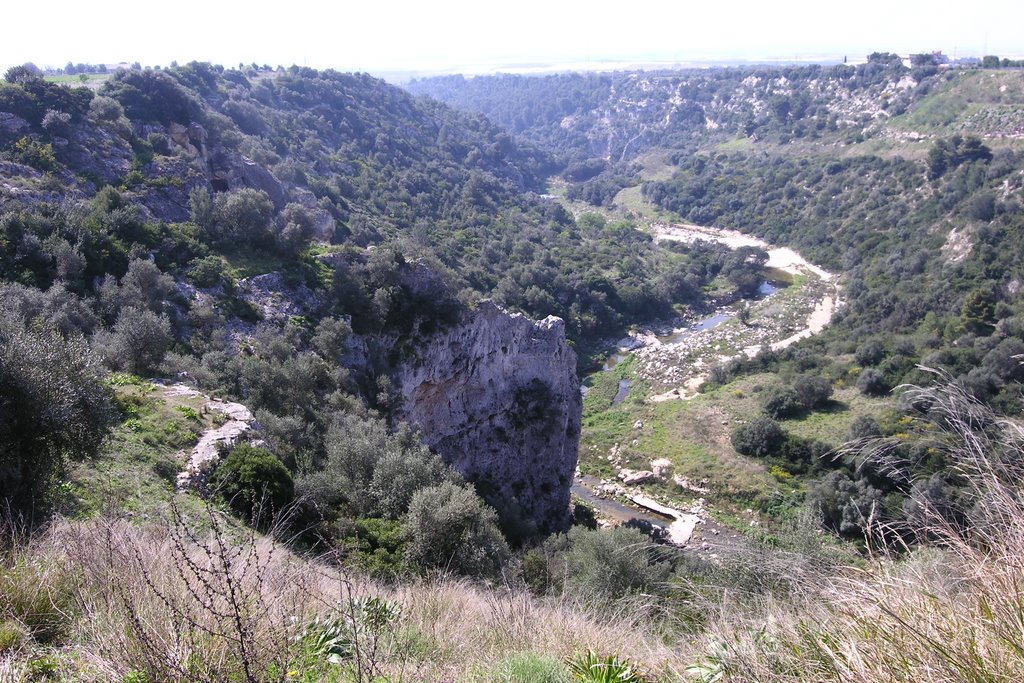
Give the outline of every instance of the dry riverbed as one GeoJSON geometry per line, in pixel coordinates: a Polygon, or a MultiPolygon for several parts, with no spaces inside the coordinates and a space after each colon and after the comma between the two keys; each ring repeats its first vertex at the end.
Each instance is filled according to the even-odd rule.
{"type": "MultiPolygon", "coordinates": [[[[753,358],[764,349],[780,350],[825,328],[841,303],[840,290],[834,275],[811,263],[790,248],[772,246],[759,239],[733,231],[682,224],[651,224],[656,239],[689,242],[700,240],[721,242],[732,248],[755,245],[769,253],[768,267],[784,271],[792,277],[792,285],[772,290],[757,300],[733,304],[667,335],[665,330],[637,329],[619,343],[618,361],[632,354],[634,359],[630,373],[651,389],[643,399],[649,405],[672,400],[689,400],[697,395],[712,365],[741,357],[753,358]],[[745,324],[737,319],[738,310],[747,305],[750,317],[745,324]]],[[[677,546],[701,550],[710,557],[739,543],[736,532],[717,525],[710,519],[700,490],[688,482],[676,482],[679,496],[660,496],[660,501],[648,495],[641,478],[657,482],[659,490],[672,483],[667,476],[658,476],[657,460],[651,462],[651,471],[634,472],[621,461],[618,442],[606,456],[599,456],[611,465],[616,477],[594,481],[582,476],[573,488],[579,495],[584,488],[589,495],[583,496],[609,523],[621,523],[627,510],[634,510],[637,518],[654,521],[649,514],[654,511],[665,520],[661,523],[677,546]],[[680,499],[696,499],[687,505],[680,499]]],[[[624,383],[628,393],[630,380],[620,380],[620,392],[624,383]]],[[[645,428],[639,420],[633,429],[645,428]]]]}
{"type": "MultiPolygon", "coordinates": [[[[769,255],[767,267],[785,271],[794,277],[794,284],[750,305],[750,319],[743,325],[735,317],[711,329],[695,332],[673,343],[664,343],[647,329],[634,332],[639,376],[652,382],[657,392],[649,400],[656,401],[692,398],[706,378],[711,365],[742,356],[753,358],[764,348],[779,350],[821,331],[828,324],[840,302],[839,291],[834,275],[809,262],[790,248],[773,246],[757,238],[733,231],[685,224],[668,225],[652,224],[656,239],[687,242],[700,240],[720,242],[732,248],[755,246],[766,250],[769,255]]],[[[733,316],[744,303],[731,307],[733,316]]]]}

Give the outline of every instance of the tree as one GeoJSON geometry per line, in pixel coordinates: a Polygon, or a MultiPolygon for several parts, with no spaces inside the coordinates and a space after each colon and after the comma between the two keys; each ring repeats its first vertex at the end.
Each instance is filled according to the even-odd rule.
{"type": "Polygon", "coordinates": [[[878,369],[872,368],[866,368],[861,373],[857,381],[857,387],[863,394],[871,396],[880,396],[886,394],[890,389],[883,375],[878,369]]]}
{"type": "Polygon", "coordinates": [[[510,554],[509,548],[498,527],[497,515],[471,489],[449,482],[416,491],[411,501],[406,519],[404,533],[408,540],[407,559],[413,565],[423,569],[438,569],[476,577],[497,577],[510,554]]]}
{"type": "Polygon", "coordinates": [[[277,237],[279,245],[284,252],[294,256],[307,246],[314,233],[315,227],[313,220],[306,209],[302,205],[295,203],[289,203],[281,212],[277,220],[279,227],[277,237]]]}
{"type": "Polygon", "coordinates": [[[885,348],[883,343],[878,339],[870,339],[859,346],[855,352],[854,357],[857,363],[862,366],[873,366],[878,364],[885,357],[885,348]]]}
{"type": "Polygon", "coordinates": [[[213,200],[208,190],[204,187],[200,186],[196,186],[189,192],[189,204],[191,221],[205,229],[210,230],[213,228],[214,220],[214,211],[213,200]]]}
{"type": "Polygon", "coordinates": [[[870,416],[863,415],[857,417],[850,426],[849,432],[847,437],[849,441],[854,441],[875,439],[881,437],[882,433],[878,422],[870,416]]]}
{"type": "Polygon", "coordinates": [[[136,374],[144,374],[152,372],[158,368],[173,340],[170,322],[166,315],[132,307],[126,307],[120,311],[117,321],[111,331],[96,333],[93,343],[95,348],[100,351],[111,368],[123,370],[136,374]]]}
{"type": "Polygon", "coordinates": [[[976,193],[971,199],[968,205],[967,212],[969,218],[984,222],[991,222],[995,216],[995,202],[996,198],[994,193],[986,191],[976,193]]]}
{"type": "Polygon", "coordinates": [[[232,192],[219,194],[215,197],[213,214],[215,222],[214,233],[224,243],[238,243],[259,244],[265,241],[269,235],[269,229],[274,210],[273,204],[266,192],[249,188],[243,188],[232,192]]]}
{"type": "Polygon", "coordinates": [[[1000,68],[1000,58],[996,55],[985,55],[982,59],[982,68],[1000,68]]]}
{"type": "Polygon", "coordinates": [[[854,481],[845,471],[837,470],[827,474],[820,480],[812,484],[807,497],[811,506],[819,511],[822,517],[822,525],[833,532],[851,537],[861,536],[869,520],[881,514],[883,510],[883,494],[862,477],[854,481]]]}
{"type": "Polygon", "coordinates": [[[870,63],[878,63],[888,65],[897,65],[902,64],[902,60],[897,53],[886,52],[873,52],[867,56],[867,61],[870,63]]]}
{"type": "Polygon", "coordinates": [[[761,409],[763,413],[769,417],[777,419],[790,417],[800,414],[804,408],[800,398],[792,388],[775,386],[768,389],[764,392],[761,409]]]}
{"type": "Polygon", "coordinates": [[[5,73],[4,78],[7,82],[18,85],[25,85],[34,81],[41,81],[41,71],[33,63],[27,63],[23,65],[10,67],[5,73]]]}
{"type": "Polygon", "coordinates": [[[985,288],[971,290],[965,298],[961,308],[961,322],[966,331],[977,334],[986,334],[992,331],[994,320],[994,297],[991,289],[985,288]]]}
{"type": "Polygon", "coordinates": [[[52,329],[40,327],[25,327],[23,322],[0,312],[0,501],[19,511],[26,511],[46,496],[50,485],[69,459],[79,459],[95,455],[114,420],[109,391],[103,383],[100,368],[82,337],[74,334],[65,339],[52,329]]]}
{"type": "Polygon", "coordinates": [[[811,375],[800,375],[793,381],[793,390],[797,395],[803,410],[810,410],[818,408],[826,404],[832,396],[833,388],[829,381],[819,376],[811,375]]]}

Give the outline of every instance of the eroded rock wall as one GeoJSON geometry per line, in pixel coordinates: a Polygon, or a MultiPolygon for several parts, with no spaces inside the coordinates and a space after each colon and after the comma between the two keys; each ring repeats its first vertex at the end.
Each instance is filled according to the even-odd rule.
{"type": "Polygon", "coordinates": [[[419,427],[426,442],[479,489],[494,505],[518,505],[525,519],[533,520],[542,532],[562,528],[568,521],[569,492],[576,465],[580,430],[581,404],[575,354],[566,343],[564,322],[555,316],[538,321],[505,312],[493,303],[484,302],[465,314],[461,322],[433,335],[417,345],[415,357],[399,366],[395,376],[404,401],[396,417],[419,427]]]}

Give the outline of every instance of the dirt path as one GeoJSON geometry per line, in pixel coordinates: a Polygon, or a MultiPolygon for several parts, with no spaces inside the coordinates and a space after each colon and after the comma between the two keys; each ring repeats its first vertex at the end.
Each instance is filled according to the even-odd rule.
{"type": "MultiPolygon", "coordinates": [[[[735,307],[720,310],[704,320],[693,323],[685,330],[675,330],[670,342],[664,343],[651,331],[636,331],[620,343],[623,353],[636,353],[640,376],[658,386],[673,386],[670,390],[648,397],[647,401],[689,400],[697,396],[712,364],[743,356],[754,358],[764,347],[779,350],[820,332],[828,325],[840,303],[840,289],[833,274],[809,262],[793,249],[771,245],[760,239],[734,231],[684,224],[655,224],[650,225],[656,239],[684,242],[715,241],[734,249],[747,246],[764,249],[769,255],[767,266],[801,277],[799,288],[787,294],[773,293],[753,304],[756,318],[746,325],[724,325],[736,312],[735,307]]],[[[663,528],[672,543],[711,558],[743,546],[743,538],[737,531],[717,524],[709,517],[700,498],[692,510],[671,508],[645,496],[640,490],[591,477],[581,477],[574,483],[573,492],[595,507],[600,516],[614,524],[641,518],[663,528]]]]}
{"type": "Polygon", "coordinates": [[[715,522],[701,510],[679,510],[662,505],[642,494],[633,492],[626,495],[631,505],[624,504],[604,494],[596,493],[601,484],[600,480],[588,475],[578,476],[572,487],[572,493],[594,508],[599,519],[618,524],[641,519],[666,531],[667,541],[680,548],[710,559],[718,558],[721,552],[727,552],[743,546],[742,536],[736,531],[715,522]]]}
{"type": "Polygon", "coordinates": [[[251,430],[254,418],[248,408],[238,403],[213,399],[186,385],[179,383],[159,385],[166,397],[199,397],[203,399],[202,412],[206,414],[212,412],[224,415],[227,419],[223,424],[211,426],[202,433],[198,442],[189,455],[183,471],[178,474],[176,486],[179,490],[202,484],[215,464],[220,458],[220,446],[229,448],[235,444],[243,434],[251,430]]]}
{"type": "Polygon", "coordinates": [[[700,240],[717,242],[735,249],[746,246],[758,247],[767,251],[769,255],[768,267],[783,270],[792,274],[812,273],[825,281],[831,281],[835,276],[816,265],[810,263],[797,252],[790,248],[774,246],[759,238],[731,230],[686,224],[676,224],[670,225],[655,223],[650,225],[656,240],[676,241],[690,243],[700,240]]]}

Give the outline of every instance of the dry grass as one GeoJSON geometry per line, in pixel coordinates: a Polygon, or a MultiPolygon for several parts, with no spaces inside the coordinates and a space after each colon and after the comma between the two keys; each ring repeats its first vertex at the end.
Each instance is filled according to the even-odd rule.
{"type": "Polygon", "coordinates": [[[115,681],[144,673],[147,681],[477,681],[490,681],[502,662],[515,653],[535,653],[559,660],[589,650],[624,654],[657,671],[682,667],[681,653],[660,642],[645,626],[646,609],[621,607],[597,617],[572,602],[537,598],[521,590],[485,587],[463,579],[440,577],[390,587],[337,570],[325,561],[300,558],[274,541],[231,526],[213,510],[201,526],[212,530],[198,537],[183,519],[169,519],[166,524],[143,529],[123,521],[62,522],[15,552],[18,566],[36,567],[41,586],[61,585],[60,594],[24,583],[15,590],[44,604],[67,604],[58,621],[67,631],[62,645],[50,649],[37,643],[0,662],[0,681],[23,679],[23,669],[44,654],[57,662],[58,680],[115,681]],[[401,615],[393,628],[373,642],[367,633],[356,646],[364,650],[334,666],[295,638],[304,624],[344,616],[371,595],[397,606],[401,615]]]}
{"type": "MultiPolygon", "coordinates": [[[[971,525],[955,527],[936,514],[930,517],[930,527],[920,530],[933,546],[921,548],[898,562],[881,555],[867,570],[847,570],[833,577],[819,576],[819,587],[813,594],[768,611],[772,618],[756,625],[742,615],[727,616],[704,637],[705,655],[700,672],[708,679],[721,673],[726,681],[967,681],[981,683],[1024,680],[1024,505],[1020,490],[1024,432],[1016,422],[998,419],[950,382],[937,389],[910,389],[907,399],[929,407],[921,425],[934,433],[972,489],[971,525]]],[[[884,443],[872,455],[886,457],[884,443]]]]}

